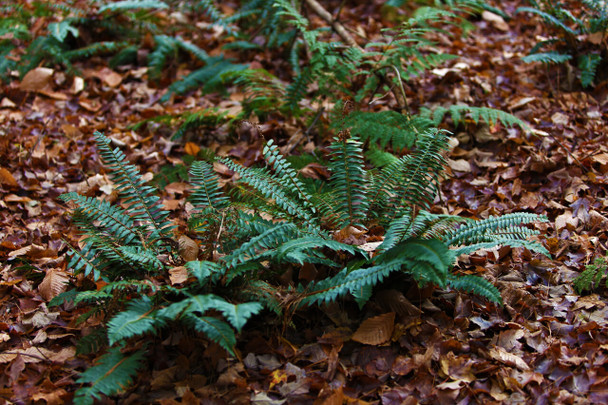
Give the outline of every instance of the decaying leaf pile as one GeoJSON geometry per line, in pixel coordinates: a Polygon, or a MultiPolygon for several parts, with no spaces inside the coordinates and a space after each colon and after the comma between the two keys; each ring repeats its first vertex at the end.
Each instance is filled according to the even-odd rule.
{"type": "MultiPolygon", "coordinates": [[[[488,11],[470,20],[476,27],[465,36],[444,37],[437,33],[440,50],[460,57],[406,84],[409,108],[460,104],[493,107],[509,112],[533,126],[531,133],[471,122],[457,128],[448,158],[450,176],[442,185],[441,211],[476,218],[521,211],[547,215],[550,222],[537,225],[552,259],[531,255],[524,249],[501,248],[460,262],[458,272],[483,276],[499,287],[505,305],[495,305],[472,295],[413,286],[385,286],[360,312],[352,302],[340,302],[295,313],[291,319],[276,320],[269,313],[252,319],[239,337],[237,357],[230,357],[218,346],[189,332],[176,330],[165,340],[155,342],[147,370],[140,373],[134,386],[107,403],[307,404],[517,403],[608,403],[608,294],[603,283],[579,296],[571,282],[595,258],[605,256],[608,233],[607,177],[608,173],[608,81],[600,76],[597,85],[585,89],[570,79],[566,66],[546,68],[520,60],[544,33],[542,23],[520,14],[508,21],[488,11]]],[[[147,67],[111,69],[105,58],[96,56],[78,64],[76,77],[59,67],[35,67],[20,79],[3,82],[0,110],[0,359],[0,398],[8,403],[69,404],[77,387],[77,376],[97,359],[93,356],[76,356],[75,342],[96,326],[94,317],[82,325],[76,322],[85,309],[47,306],[48,301],[67,289],[69,282],[85,287],[92,281],[72,275],[67,266],[67,241],[77,246],[79,238],[66,213],[69,207],[57,197],[67,191],[113,200],[116,191],[102,169],[92,133],[105,132],[150,179],[168,165],[183,164],[183,156],[198,154],[203,147],[248,166],[261,160],[262,137],[275,140],[287,152],[326,146],[333,134],[318,134],[308,123],[276,114],[256,126],[246,122],[231,133],[226,125],[213,126],[174,142],[165,126],[132,128],[133,124],[161,114],[185,112],[200,107],[216,107],[230,116],[240,113],[245,95],[234,91],[228,99],[217,94],[178,96],[160,104],[168,83],[147,81],[147,67]]],[[[345,2],[339,17],[350,30],[369,39],[378,35],[383,23],[382,2],[345,2]]],[[[163,203],[179,227],[185,228],[187,184],[175,178],[162,188],[163,203]]],[[[274,71],[285,66],[271,51],[229,54],[239,62],[274,71]]],[[[211,56],[223,52],[219,27],[198,23],[195,39],[211,56]]],[[[302,170],[310,177],[327,177],[327,168],[312,163],[302,170]]],[[[176,267],[169,276],[176,285],[188,278],[185,268],[176,267]]],[[[225,164],[214,167],[225,183],[234,180],[225,164]]],[[[521,3],[508,0],[498,5],[510,16],[521,3]]],[[[186,254],[198,247],[180,239],[186,254]]],[[[323,2],[328,10],[338,9],[340,1],[323,2]]],[[[178,76],[190,66],[170,66],[178,76]]],[[[174,14],[159,14],[170,24],[174,14]]],[[[237,6],[226,1],[224,12],[237,6]]],[[[42,29],[33,21],[31,30],[42,29]]]]}

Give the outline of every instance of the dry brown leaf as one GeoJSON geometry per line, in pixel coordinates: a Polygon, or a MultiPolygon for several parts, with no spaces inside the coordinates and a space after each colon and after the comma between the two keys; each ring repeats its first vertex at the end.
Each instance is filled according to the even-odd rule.
{"type": "Polygon", "coordinates": [[[411,303],[400,291],[394,289],[380,290],[376,295],[376,300],[384,309],[393,311],[400,316],[416,316],[421,314],[422,312],[419,308],[411,303]]]}
{"type": "Polygon", "coordinates": [[[45,277],[38,287],[40,294],[46,301],[50,301],[51,299],[67,290],[67,285],[69,278],[68,274],[64,271],[60,269],[51,269],[46,272],[45,277]]]}
{"type": "Polygon", "coordinates": [[[196,144],[192,142],[188,142],[185,144],[184,151],[189,155],[196,156],[200,151],[200,147],[196,144]]]}
{"type": "Polygon", "coordinates": [[[453,160],[451,159],[447,159],[448,164],[451,169],[455,171],[464,172],[471,172],[471,166],[469,162],[463,159],[453,160]]]}
{"type": "Polygon", "coordinates": [[[186,267],[184,266],[178,266],[180,267],[175,267],[169,270],[169,277],[172,285],[184,283],[188,278],[188,271],[186,267]]]}
{"type": "Polygon", "coordinates": [[[4,351],[3,353],[0,353],[0,363],[6,363],[10,362],[15,359],[19,355],[21,355],[25,363],[36,363],[47,360],[51,356],[55,353],[50,350],[40,347],[30,347],[26,349],[17,349],[4,351]]]}
{"type": "Polygon", "coordinates": [[[185,235],[181,235],[178,240],[179,248],[179,253],[182,258],[186,261],[192,261],[197,259],[198,257],[199,248],[196,242],[190,238],[185,235]]]}
{"type": "Polygon", "coordinates": [[[486,10],[482,12],[482,18],[486,21],[490,22],[494,27],[500,30],[505,32],[509,31],[509,26],[501,16],[486,10]]]}
{"type": "Polygon", "coordinates": [[[360,343],[372,345],[379,345],[388,342],[392,336],[394,328],[395,312],[391,312],[385,314],[370,318],[362,322],[360,326],[352,337],[352,340],[360,343]]]}
{"type": "Polygon", "coordinates": [[[119,86],[122,81],[122,76],[116,72],[106,67],[104,67],[97,72],[97,77],[104,82],[109,86],[113,88],[119,86]]]}
{"type": "Polygon", "coordinates": [[[52,78],[54,71],[53,69],[41,67],[38,67],[27,72],[20,84],[20,89],[24,91],[39,91],[44,89],[50,82],[52,78]]]}
{"type": "Polygon", "coordinates": [[[11,172],[4,168],[0,167],[0,184],[2,184],[9,187],[18,187],[18,184],[11,172]]]}
{"type": "Polygon", "coordinates": [[[526,362],[520,357],[514,354],[508,352],[502,347],[497,346],[490,349],[489,354],[490,357],[507,365],[515,367],[523,371],[530,371],[530,368],[526,362]]]}

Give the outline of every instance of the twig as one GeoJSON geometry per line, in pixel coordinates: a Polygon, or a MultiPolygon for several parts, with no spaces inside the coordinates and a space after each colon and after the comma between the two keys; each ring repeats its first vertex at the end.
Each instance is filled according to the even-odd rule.
{"type": "Polygon", "coordinates": [[[315,0],[306,0],[306,4],[307,4],[312,8],[314,12],[320,16],[324,21],[331,25],[333,29],[342,39],[349,46],[363,50],[357,43],[344,27],[342,24],[335,20],[329,12],[319,3],[315,0]]]}

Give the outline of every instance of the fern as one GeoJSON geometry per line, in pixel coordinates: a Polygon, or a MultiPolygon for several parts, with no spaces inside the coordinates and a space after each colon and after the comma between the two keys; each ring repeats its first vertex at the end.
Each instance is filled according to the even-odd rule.
{"type": "Polygon", "coordinates": [[[95,399],[100,400],[102,395],[112,395],[116,394],[122,390],[133,381],[138,369],[142,367],[145,351],[141,350],[134,353],[128,356],[123,355],[119,346],[111,349],[99,359],[97,365],[83,372],[77,381],[79,383],[92,385],[78,389],[74,397],[74,404],[79,405],[86,405],[93,404],[95,399]]]}
{"type": "Polygon", "coordinates": [[[141,298],[131,301],[127,309],[114,316],[107,324],[108,329],[107,334],[110,346],[130,338],[154,331],[154,330],[163,326],[162,319],[157,319],[154,315],[153,305],[152,301],[149,297],[143,296],[141,298]]]}
{"type": "Polygon", "coordinates": [[[430,130],[420,135],[415,153],[410,156],[404,163],[402,175],[403,182],[396,187],[394,196],[389,199],[389,218],[395,218],[404,212],[404,207],[412,208],[417,207],[428,210],[432,204],[438,191],[445,161],[443,154],[447,146],[447,138],[444,131],[430,130]]]}
{"type": "Polygon", "coordinates": [[[135,167],[127,162],[125,155],[117,148],[113,150],[110,146],[111,140],[100,133],[96,131],[95,136],[101,156],[110,170],[109,175],[115,184],[120,196],[129,207],[129,212],[134,219],[142,222],[147,229],[148,233],[147,237],[151,240],[169,236],[172,227],[167,219],[169,213],[161,209],[159,199],[155,194],[155,190],[151,187],[147,186],[135,167]]]}
{"type": "Polygon", "coordinates": [[[169,88],[169,90],[161,99],[162,102],[167,101],[172,94],[176,94],[181,95],[193,90],[200,88],[205,93],[211,92],[217,89],[226,83],[226,79],[233,77],[232,73],[246,69],[246,66],[242,65],[234,64],[230,61],[221,57],[214,57],[208,59],[206,66],[191,73],[181,80],[173,83],[169,88]]]}
{"type": "Polygon", "coordinates": [[[202,161],[197,161],[191,167],[190,172],[191,184],[195,187],[190,198],[195,208],[200,211],[204,211],[207,207],[216,210],[220,210],[226,208],[228,204],[228,200],[219,189],[218,178],[210,164],[202,161]]]}
{"type": "Polygon", "coordinates": [[[126,0],[124,1],[119,1],[107,4],[100,7],[98,12],[102,13],[106,11],[120,11],[138,9],[166,9],[170,7],[164,2],[159,0],[126,0]]]}
{"type": "Polygon", "coordinates": [[[594,81],[597,69],[600,64],[602,59],[600,55],[596,54],[585,54],[578,57],[578,66],[581,72],[580,75],[581,84],[585,87],[588,87],[592,85],[594,81]]]}
{"type": "Polygon", "coordinates": [[[366,181],[361,143],[356,137],[349,138],[346,131],[329,147],[332,153],[332,157],[330,167],[332,174],[330,181],[330,185],[337,199],[337,204],[336,209],[340,218],[340,227],[344,227],[349,225],[362,226],[362,223],[367,214],[368,202],[367,198],[366,181]]]}
{"type": "Polygon", "coordinates": [[[446,114],[449,113],[453,121],[456,126],[466,122],[465,119],[467,116],[476,124],[482,121],[490,125],[494,125],[500,123],[506,127],[510,127],[517,126],[526,132],[530,131],[529,125],[513,115],[500,110],[484,107],[473,107],[466,105],[453,105],[447,108],[439,107],[432,111],[427,109],[421,110],[421,116],[430,119],[437,126],[442,122],[446,114]]]}
{"type": "Polygon", "coordinates": [[[502,303],[502,298],[500,293],[496,287],[486,280],[480,277],[473,275],[456,276],[450,274],[447,279],[447,283],[450,287],[460,291],[471,292],[484,297],[493,302],[502,303]]]}
{"type": "Polygon", "coordinates": [[[539,62],[545,64],[560,64],[572,59],[572,55],[564,54],[554,51],[551,52],[535,53],[522,57],[522,61],[528,63],[539,62]]]}
{"type": "MultiPolygon", "coordinates": [[[[585,266],[585,270],[578,276],[577,276],[573,282],[574,287],[578,294],[582,294],[586,290],[591,290],[597,287],[600,283],[603,277],[608,274],[608,264],[606,258],[602,257],[597,257],[593,263],[585,266]]],[[[608,287],[608,278],[605,285],[608,287]]]]}

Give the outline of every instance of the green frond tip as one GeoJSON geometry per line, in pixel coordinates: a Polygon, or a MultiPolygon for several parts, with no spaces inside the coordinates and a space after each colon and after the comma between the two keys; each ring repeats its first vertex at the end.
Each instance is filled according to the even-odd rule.
{"type": "MultiPolygon", "coordinates": [[[[598,286],[604,276],[608,275],[608,263],[605,257],[597,257],[593,263],[586,266],[585,269],[573,282],[574,287],[578,294],[582,294],[586,290],[592,290],[598,286]]],[[[606,281],[606,285],[608,288],[608,278],[606,281]]]]}
{"type": "Polygon", "coordinates": [[[152,301],[148,296],[144,296],[138,299],[133,299],[126,310],[119,313],[112,318],[108,323],[108,337],[110,345],[135,336],[139,336],[153,331],[163,326],[162,320],[154,316],[154,310],[152,301]]]}
{"type": "Polygon", "coordinates": [[[450,274],[447,280],[447,284],[454,289],[466,292],[471,292],[484,297],[493,302],[500,304],[502,304],[502,298],[498,289],[488,281],[478,276],[472,275],[457,276],[450,274]]]}
{"type": "Polygon", "coordinates": [[[164,2],[159,0],[126,0],[124,1],[119,1],[107,4],[99,8],[99,13],[102,13],[106,11],[120,11],[138,9],[166,9],[170,7],[164,2]]]}
{"type": "Polygon", "coordinates": [[[83,387],[77,390],[74,399],[74,405],[92,405],[95,399],[101,400],[103,395],[114,395],[123,390],[131,384],[139,368],[141,368],[145,355],[145,351],[141,350],[127,356],[123,355],[120,347],[109,348],[109,351],[99,359],[96,365],[88,369],[81,374],[77,382],[81,384],[90,384],[90,386],[83,387]]]}
{"type": "Polygon", "coordinates": [[[545,64],[560,64],[572,59],[572,56],[568,54],[564,54],[554,51],[549,52],[536,53],[522,57],[522,61],[526,63],[530,63],[539,62],[545,64]]]}
{"type": "Polygon", "coordinates": [[[481,121],[489,125],[493,125],[500,123],[506,127],[518,127],[527,132],[531,130],[530,126],[525,122],[511,114],[497,109],[485,107],[476,107],[465,105],[453,105],[447,108],[443,107],[439,107],[432,111],[427,109],[421,110],[421,116],[430,118],[435,125],[439,125],[443,120],[446,114],[450,114],[453,121],[456,126],[465,123],[468,116],[476,125],[481,121]]]}
{"type": "Polygon", "coordinates": [[[404,271],[412,274],[417,281],[423,284],[432,283],[442,287],[446,285],[448,274],[455,260],[454,254],[449,250],[448,246],[441,241],[436,239],[419,239],[413,238],[397,244],[387,251],[376,257],[375,261],[380,265],[385,264],[398,264],[402,266],[404,271]]]}

